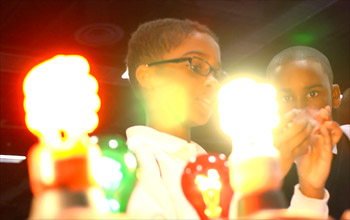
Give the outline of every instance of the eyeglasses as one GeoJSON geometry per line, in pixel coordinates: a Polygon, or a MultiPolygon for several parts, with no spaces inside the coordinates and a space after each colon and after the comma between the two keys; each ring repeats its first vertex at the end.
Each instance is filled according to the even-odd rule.
{"type": "Polygon", "coordinates": [[[166,60],[155,62],[148,64],[146,64],[146,66],[150,66],[163,64],[168,63],[174,63],[187,62],[189,67],[190,67],[191,71],[202,76],[208,76],[212,71],[214,76],[217,80],[221,81],[227,76],[224,70],[218,69],[213,68],[207,61],[199,57],[193,56],[190,57],[187,57],[174,59],[166,60]]]}

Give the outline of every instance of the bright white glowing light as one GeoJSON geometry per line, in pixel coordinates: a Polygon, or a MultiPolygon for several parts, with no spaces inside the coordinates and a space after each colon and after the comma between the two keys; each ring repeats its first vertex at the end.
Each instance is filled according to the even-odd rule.
{"type": "Polygon", "coordinates": [[[219,158],[222,160],[225,160],[226,158],[227,157],[223,154],[219,154],[219,158]]]}
{"type": "Polygon", "coordinates": [[[55,174],[53,165],[53,161],[51,152],[47,149],[42,149],[40,153],[40,158],[41,166],[40,164],[41,173],[40,171],[42,181],[46,184],[49,185],[50,185],[54,182],[55,178],[55,174]]]}
{"type": "Polygon", "coordinates": [[[116,212],[119,211],[120,207],[120,205],[118,201],[114,199],[109,199],[108,202],[111,209],[116,212]]]}
{"type": "Polygon", "coordinates": [[[208,160],[210,163],[214,163],[216,160],[217,159],[213,156],[209,156],[208,160]]]}
{"type": "Polygon", "coordinates": [[[26,159],[26,156],[12,155],[0,155],[0,163],[19,163],[26,159]]]}
{"type": "Polygon", "coordinates": [[[109,213],[109,206],[108,202],[105,198],[104,193],[97,187],[89,187],[87,193],[90,200],[95,202],[94,203],[95,207],[92,208],[96,209],[97,213],[99,213],[99,215],[103,215],[104,214],[109,213]]]}
{"type": "Polygon", "coordinates": [[[96,136],[92,136],[91,135],[90,140],[92,144],[97,144],[98,142],[98,137],[96,136]]]}
{"type": "Polygon", "coordinates": [[[123,175],[121,171],[120,172],[121,167],[120,163],[110,158],[106,157],[101,157],[97,165],[95,165],[99,167],[95,170],[97,170],[100,172],[96,172],[94,175],[95,178],[97,183],[104,188],[109,188],[107,189],[115,188],[119,187],[121,179],[123,178],[123,175]]]}
{"type": "Polygon", "coordinates": [[[219,204],[220,202],[220,193],[222,185],[220,179],[219,173],[214,169],[209,169],[207,173],[208,174],[207,176],[203,175],[197,175],[195,179],[195,183],[200,191],[202,195],[203,200],[206,206],[204,213],[211,219],[218,219],[222,211],[222,209],[219,204]]]}
{"type": "Polygon", "coordinates": [[[195,180],[195,182],[198,186],[198,187],[201,191],[205,191],[209,189],[215,189],[217,190],[221,188],[221,186],[220,177],[218,173],[215,169],[211,169],[209,170],[208,171],[208,176],[198,175],[197,176],[195,180]]]}
{"type": "Polygon", "coordinates": [[[57,145],[62,139],[61,134],[74,137],[78,136],[83,133],[90,133],[98,126],[98,119],[97,112],[100,107],[100,100],[97,94],[98,86],[96,79],[89,74],[89,65],[86,59],[80,56],[73,55],[69,56],[58,55],[53,58],[42,63],[33,68],[27,75],[24,81],[23,90],[25,95],[24,106],[26,113],[26,123],[29,130],[40,138],[44,137],[47,142],[57,145]]]}
{"type": "Polygon", "coordinates": [[[196,157],[192,156],[189,158],[189,160],[192,164],[193,163],[196,161],[196,157]]]}
{"type": "Polygon", "coordinates": [[[134,155],[130,153],[126,153],[124,156],[124,161],[128,168],[131,169],[135,169],[137,165],[137,161],[134,155]]]}
{"type": "Polygon", "coordinates": [[[219,92],[218,96],[219,104],[220,123],[223,131],[231,137],[233,145],[233,153],[240,154],[236,156],[242,158],[267,155],[272,156],[276,156],[277,152],[273,146],[272,131],[279,123],[278,110],[278,105],[276,99],[276,91],[272,85],[262,83],[258,83],[248,78],[239,78],[224,85],[219,92]]]}
{"type": "Polygon", "coordinates": [[[118,143],[117,140],[113,139],[112,139],[110,140],[109,141],[109,147],[113,149],[117,148],[118,147],[118,143]]]}
{"type": "Polygon", "coordinates": [[[127,68],[126,71],[122,74],[121,78],[124,79],[129,79],[129,73],[127,68]]]}

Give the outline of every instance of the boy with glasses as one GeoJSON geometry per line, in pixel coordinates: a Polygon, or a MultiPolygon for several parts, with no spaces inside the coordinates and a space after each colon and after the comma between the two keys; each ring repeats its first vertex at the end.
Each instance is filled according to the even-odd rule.
{"type": "MultiPolygon", "coordinates": [[[[203,125],[207,123],[216,105],[216,98],[219,87],[219,82],[224,74],[221,68],[221,56],[217,38],[214,33],[205,26],[191,20],[167,19],[159,19],[141,25],[133,34],[129,42],[128,54],[126,59],[131,86],[145,106],[147,126],[134,126],[127,130],[128,145],[137,155],[140,166],[139,180],[130,199],[128,206],[128,213],[139,218],[154,219],[158,218],[173,219],[199,219],[197,213],[184,196],[181,186],[181,176],[184,168],[191,157],[206,153],[204,149],[192,141],[190,131],[192,127],[203,125]]],[[[323,212],[327,210],[326,203],[321,201],[318,208],[323,212]]],[[[305,203],[308,199],[301,195],[298,200],[305,203]]]]}

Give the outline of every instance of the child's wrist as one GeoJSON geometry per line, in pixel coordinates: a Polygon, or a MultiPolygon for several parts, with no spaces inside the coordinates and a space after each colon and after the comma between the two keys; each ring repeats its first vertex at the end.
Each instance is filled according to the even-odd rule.
{"type": "Polygon", "coordinates": [[[322,199],[324,198],[324,194],[325,190],[324,191],[324,186],[319,187],[315,187],[310,184],[305,182],[306,181],[300,181],[300,185],[299,188],[303,195],[310,198],[318,199],[322,199]]]}
{"type": "Polygon", "coordinates": [[[280,158],[280,166],[283,179],[286,176],[293,164],[294,160],[291,156],[290,158],[280,158]]]}

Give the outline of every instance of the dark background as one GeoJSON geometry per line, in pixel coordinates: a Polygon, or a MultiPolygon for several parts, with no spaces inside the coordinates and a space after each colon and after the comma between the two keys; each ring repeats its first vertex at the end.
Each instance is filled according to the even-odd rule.
{"type": "MultiPolygon", "coordinates": [[[[85,56],[90,62],[91,72],[99,81],[102,104],[99,114],[100,124],[95,133],[112,133],[125,135],[125,129],[132,125],[144,123],[144,116],[126,81],[120,78],[125,69],[124,62],[128,39],[139,24],[152,19],[168,17],[185,18],[196,20],[209,26],[219,37],[222,50],[222,61],[225,70],[231,74],[247,72],[263,76],[268,63],[275,54],[288,47],[296,45],[306,45],[318,49],[328,57],[333,67],[335,83],[339,84],[342,92],[350,86],[349,62],[350,58],[349,37],[350,1],[324,0],[283,1],[273,0],[236,1],[182,0],[44,0],[40,1],[12,0],[0,0],[0,154],[26,155],[29,148],[38,140],[25,128],[24,117],[22,83],[27,72],[35,65],[57,54],[79,54],[85,56]]],[[[23,219],[27,217],[31,198],[28,182],[26,160],[19,164],[10,164],[0,163],[0,219],[23,219]]],[[[193,129],[193,139],[210,151],[230,153],[229,141],[220,131],[215,114],[211,121],[205,127],[193,129]]]]}

